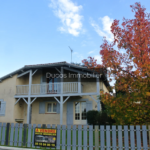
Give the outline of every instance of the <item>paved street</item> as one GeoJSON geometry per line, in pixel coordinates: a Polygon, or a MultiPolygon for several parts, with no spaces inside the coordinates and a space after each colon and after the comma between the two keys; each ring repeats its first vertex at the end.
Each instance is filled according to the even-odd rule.
{"type": "Polygon", "coordinates": [[[1,146],[0,146],[0,150],[36,150],[38,149],[34,149],[22,148],[11,147],[1,146]]]}

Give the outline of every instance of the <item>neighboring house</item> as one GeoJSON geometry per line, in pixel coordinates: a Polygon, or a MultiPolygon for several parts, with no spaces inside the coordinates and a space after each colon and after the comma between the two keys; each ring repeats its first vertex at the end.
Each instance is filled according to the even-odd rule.
{"type": "Polygon", "coordinates": [[[96,76],[92,77],[93,73],[91,70],[87,69],[87,67],[65,62],[60,62],[56,63],[52,63],[33,65],[28,65],[5,76],[0,79],[0,122],[9,122],[13,123],[18,122],[18,123],[47,124],[87,124],[86,116],[86,112],[90,110],[101,110],[100,102],[97,96],[100,94],[100,90],[110,93],[107,88],[109,85],[105,74],[101,75],[100,77],[96,78],[96,76]],[[50,73],[55,78],[49,78],[50,73]],[[87,72],[88,74],[88,79],[87,76],[87,72]]]}

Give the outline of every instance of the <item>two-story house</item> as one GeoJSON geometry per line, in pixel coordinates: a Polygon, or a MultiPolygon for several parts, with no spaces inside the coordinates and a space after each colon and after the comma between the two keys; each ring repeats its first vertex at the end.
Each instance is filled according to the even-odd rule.
{"type": "Polygon", "coordinates": [[[0,122],[9,122],[13,123],[17,122],[37,124],[87,124],[86,116],[86,112],[90,110],[101,110],[100,101],[98,97],[100,94],[100,90],[110,93],[107,88],[109,85],[105,72],[98,76],[91,70],[84,66],[76,65],[71,63],[63,62],[59,62],[57,63],[53,63],[33,65],[27,65],[22,68],[15,71],[1,78],[0,79],[0,122]]]}

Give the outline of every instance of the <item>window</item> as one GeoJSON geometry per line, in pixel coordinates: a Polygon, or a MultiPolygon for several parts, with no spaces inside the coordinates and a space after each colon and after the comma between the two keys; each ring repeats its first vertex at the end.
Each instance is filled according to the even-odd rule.
{"type": "Polygon", "coordinates": [[[56,113],[57,103],[55,102],[48,102],[46,106],[46,113],[56,113]]]}
{"type": "Polygon", "coordinates": [[[1,100],[0,102],[0,113],[1,111],[1,100]]]}
{"type": "Polygon", "coordinates": [[[75,120],[86,120],[86,102],[75,102],[75,120]]]}

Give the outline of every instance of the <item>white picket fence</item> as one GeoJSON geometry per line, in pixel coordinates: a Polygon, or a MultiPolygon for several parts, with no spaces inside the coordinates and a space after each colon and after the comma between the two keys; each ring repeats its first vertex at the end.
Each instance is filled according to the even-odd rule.
{"type": "MultiPolygon", "coordinates": [[[[57,138],[56,149],[69,150],[77,150],[75,149],[82,150],[94,150],[92,149],[99,150],[130,150],[128,149],[135,150],[146,150],[150,149],[150,126],[144,126],[146,125],[141,126],[137,125],[138,126],[126,126],[128,125],[122,126],[96,126],[88,125],[83,125],[85,126],[79,125],[53,125],[47,124],[49,125],[33,124],[34,125],[20,124],[16,123],[16,124],[11,123],[13,124],[0,123],[0,145],[4,145],[24,147],[30,147],[35,148],[34,141],[34,131],[35,127],[40,127],[57,129],[57,138]]],[[[36,147],[36,148],[40,148],[41,147],[36,147]]],[[[46,148],[49,149],[51,148],[46,148]]]]}

